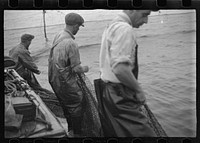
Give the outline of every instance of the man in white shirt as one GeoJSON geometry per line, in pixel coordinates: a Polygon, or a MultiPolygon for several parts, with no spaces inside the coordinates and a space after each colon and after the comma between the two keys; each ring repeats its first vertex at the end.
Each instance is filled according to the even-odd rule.
{"type": "Polygon", "coordinates": [[[149,10],[124,10],[123,13],[113,20],[105,30],[102,36],[101,48],[100,53],[100,63],[101,79],[104,86],[102,93],[102,103],[101,103],[103,110],[104,117],[106,118],[105,122],[102,122],[102,126],[104,134],[104,136],[131,137],[153,137],[156,135],[149,126],[147,117],[141,112],[141,107],[145,102],[146,98],[144,92],[139,84],[137,80],[138,76],[137,43],[135,33],[133,28],[138,28],[143,24],[148,22],[148,16],[152,12],[149,10]]]}

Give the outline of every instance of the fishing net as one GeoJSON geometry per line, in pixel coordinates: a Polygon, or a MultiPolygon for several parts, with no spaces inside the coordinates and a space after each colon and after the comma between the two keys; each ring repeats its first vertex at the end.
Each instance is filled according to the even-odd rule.
{"type": "MultiPolygon", "coordinates": [[[[94,88],[87,76],[85,74],[81,74],[81,75],[76,74],[77,83],[81,89],[83,93],[84,97],[84,110],[82,126],[82,136],[89,137],[96,137],[100,136],[100,127],[101,129],[100,120],[98,114],[97,101],[94,88]]],[[[46,89],[39,87],[38,88],[34,88],[35,93],[39,95],[43,101],[54,114],[58,117],[65,118],[64,115],[63,110],[55,94],[52,92],[46,89]]]]}
{"type": "MultiPolygon", "coordinates": [[[[99,102],[99,113],[102,124],[102,126],[105,130],[105,135],[107,131],[109,135],[109,132],[113,130],[111,125],[110,127],[109,125],[111,124],[107,118],[104,114],[104,110],[102,104],[102,98],[101,98],[103,86],[104,86],[101,82],[101,80],[97,79],[94,80],[94,84],[96,91],[97,99],[99,102]]],[[[147,104],[143,105],[145,106],[141,106],[140,111],[141,112],[145,114],[147,118],[148,122],[149,125],[154,132],[157,137],[167,137],[167,134],[166,133],[154,115],[149,108],[147,104]]]]}
{"type": "MultiPolygon", "coordinates": [[[[83,121],[82,124],[82,136],[89,137],[99,137],[101,136],[100,131],[101,133],[101,125],[98,110],[98,104],[94,86],[90,81],[86,75],[84,74],[79,75],[77,74],[76,76],[77,82],[83,93],[85,101],[83,121]]],[[[63,110],[62,109],[58,100],[54,93],[46,89],[40,87],[34,89],[35,93],[39,95],[43,101],[52,112],[58,117],[64,118],[63,110]]],[[[158,137],[167,137],[166,133],[154,115],[146,104],[141,108],[143,113],[144,112],[149,120],[149,122],[148,122],[150,126],[154,131],[158,137]]],[[[19,86],[13,85],[14,79],[9,77],[10,76],[4,76],[4,82],[6,87],[4,91],[6,95],[8,93],[13,95],[14,94],[20,96],[18,95],[23,95],[23,93],[19,86]]]]}
{"type": "MultiPolygon", "coordinates": [[[[101,125],[100,120],[98,112],[98,104],[94,86],[90,81],[86,75],[82,74],[80,75],[76,75],[78,85],[81,88],[85,98],[85,103],[86,101],[85,107],[82,128],[82,135],[86,137],[97,137],[102,135],[100,135],[101,125]]],[[[45,89],[40,88],[40,89],[35,90],[35,91],[42,99],[49,108],[55,115],[59,117],[64,118],[63,111],[54,93],[45,89]]],[[[148,124],[149,124],[152,129],[153,129],[157,136],[158,137],[167,137],[166,133],[154,115],[149,108],[147,104],[145,104],[141,109],[144,114],[146,115],[149,120],[148,124]]]]}
{"type": "MultiPolygon", "coordinates": [[[[94,88],[90,81],[86,76],[85,74],[76,74],[77,83],[81,89],[83,93],[84,97],[84,111],[82,125],[82,136],[89,137],[99,137],[100,135],[100,128],[101,130],[100,120],[98,114],[97,101],[94,88]]],[[[55,94],[52,92],[46,89],[41,87],[34,75],[32,72],[32,78],[34,83],[32,87],[31,87],[34,92],[38,95],[40,96],[40,97],[46,105],[56,116],[61,118],[65,118],[64,115],[63,110],[55,94]]],[[[5,92],[9,91],[8,93],[13,95],[14,94],[18,96],[17,94],[23,94],[19,91],[23,91],[24,90],[20,89],[19,90],[20,86],[17,86],[10,81],[14,80],[14,79],[4,75],[4,82],[7,88],[6,88],[5,92]]],[[[9,75],[8,71],[5,75],[9,75]]],[[[12,75],[9,76],[12,77],[12,75]]]]}
{"type": "Polygon", "coordinates": [[[65,118],[64,115],[63,110],[55,94],[52,92],[46,89],[42,88],[35,88],[34,91],[37,95],[38,94],[43,101],[46,105],[56,116],[61,118],[65,118]]]}
{"type": "Polygon", "coordinates": [[[145,114],[149,120],[148,120],[149,122],[148,123],[150,126],[154,131],[158,138],[159,137],[167,137],[167,134],[166,133],[156,118],[149,108],[147,104],[146,104],[141,108],[143,113],[145,113],[145,114]]]}
{"type": "Polygon", "coordinates": [[[100,132],[101,128],[100,120],[98,112],[98,108],[96,96],[95,92],[94,87],[91,83],[90,81],[85,74],[77,75],[76,74],[77,82],[79,86],[82,90],[85,100],[84,114],[83,118],[82,127],[82,136],[89,137],[98,137],[100,136],[100,132]]]}

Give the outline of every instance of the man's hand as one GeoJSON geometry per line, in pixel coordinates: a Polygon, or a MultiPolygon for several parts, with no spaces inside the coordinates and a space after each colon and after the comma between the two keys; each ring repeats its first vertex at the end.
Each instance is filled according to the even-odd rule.
{"type": "Polygon", "coordinates": [[[84,73],[89,71],[89,67],[88,66],[84,66],[78,65],[77,66],[73,68],[74,72],[80,73],[84,73]]]}
{"type": "Polygon", "coordinates": [[[143,91],[139,91],[141,92],[136,92],[136,98],[141,104],[145,104],[146,102],[146,97],[143,91]]]}
{"type": "Polygon", "coordinates": [[[39,75],[41,73],[38,69],[35,73],[39,75]]]}
{"type": "Polygon", "coordinates": [[[89,67],[88,66],[84,66],[82,67],[84,72],[88,72],[89,71],[89,67]]]}
{"type": "Polygon", "coordinates": [[[144,93],[142,89],[134,76],[132,72],[132,68],[127,64],[122,63],[117,65],[116,66],[113,70],[113,71],[120,82],[132,90],[136,92],[136,100],[141,104],[145,104],[146,98],[144,93]]]}

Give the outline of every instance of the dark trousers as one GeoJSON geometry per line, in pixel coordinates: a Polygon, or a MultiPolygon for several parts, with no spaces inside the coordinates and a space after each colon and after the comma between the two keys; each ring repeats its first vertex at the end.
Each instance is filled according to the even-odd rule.
{"type": "MultiPolygon", "coordinates": [[[[81,128],[83,116],[84,110],[83,111],[83,106],[81,103],[81,107],[78,107],[80,108],[78,109],[82,111],[78,111],[82,113],[80,114],[75,115],[70,113],[68,107],[66,107],[66,106],[62,100],[58,97],[59,102],[61,103],[61,107],[63,108],[64,115],[67,121],[68,125],[68,131],[73,130],[74,132],[74,134],[81,134],[81,128]]],[[[74,110],[76,110],[75,108],[74,110]]]]}
{"type": "Polygon", "coordinates": [[[96,80],[96,84],[95,88],[99,94],[97,92],[97,97],[99,104],[100,109],[99,110],[102,127],[104,134],[104,136],[109,137],[156,137],[155,133],[152,128],[148,125],[148,120],[147,116],[143,113],[141,111],[141,105],[136,102],[138,102],[136,98],[135,97],[135,92],[129,89],[123,85],[122,84],[114,83],[105,83],[101,80],[96,80]],[[99,86],[100,88],[98,92],[98,90],[99,86]]]}

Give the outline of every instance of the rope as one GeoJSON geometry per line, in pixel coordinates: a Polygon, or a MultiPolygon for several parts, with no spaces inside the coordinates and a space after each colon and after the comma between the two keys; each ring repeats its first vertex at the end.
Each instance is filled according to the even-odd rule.
{"type": "MultiPolygon", "coordinates": [[[[98,103],[97,103],[95,91],[94,86],[87,77],[86,75],[82,74],[76,76],[78,84],[85,96],[87,105],[86,108],[85,117],[83,118],[84,122],[83,128],[85,137],[86,136],[99,136],[98,131],[100,128],[100,121],[98,113],[98,103]]],[[[34,90],[42,99],[45,103],[53,112],[56,116],[60,117],[64,117],[63,112],[63,111],[57,98],[54,93],[50,91],[43,88],[39,89],[34,89],[34,90]]],[[[147,104],[146,103],[142,109],[149,119],[149,124],[151,127],[155,132],[158,137],[167,137],[167,135],[162,127],[154,115],[149,108],[147,104]]],[[[6,77],[4,80],[4,84],[5,88],[4,91],[8,96],[12,97],[19,96],[17,92],[18,87],[17,84],[18,81],[15,79],[8,73],[7,75],[6,73],[6,77]]]]}
{"type": "MultiPolygon", "coordinates": [[[[4,87],[5,85],[4,91],[4,95],[7,99],[7,97],[11,99],[13,97],[18,97],[23,95],[24,96],[25,94],[21,94],[20,90],[18,89],[22,89],[21,91],[24,93],[26,92],[20,87],[20,81],[19,81],[12,76],[9,72],[5,72],[7,73],[4,73],[4,87]]],[[[44,127],[39,130],[36,130],[35,132],[37,122],[45,123],[45,120],[43,121],[40,116],[42,116],[38,113],[38,109],[36,109],[36,115],[35,119],[31,121],[27,122],[22,122],[22,123],[18,132],[19,132],[18,136],[16,137],[22,138],[26,138],[30,136],[31,135],[36,134],[43,131],[47,130],[47,126],[44,127]]],[[[41,105],[36,105],[36,108],[37,108],[41,105]]],[[[30,101],[35,99],[29,99],[30,101]]],[[[38,104],[40,104],[39,101],[38,104]]],[[[7,112],[6,109],[5,112],[7,112]]],[[[12,138],[12,135],[11,136],[12,138]]]]}
{"type": "Polygon", "coordinates": [[[146,113],[149,119],[150,123],[149,123],[152,128],[153,128],[155,132],[158,137],[167,137],[167,134],[166,133],[158,121],[155,117],[154,115],[149,108],[147,104],[145,104],[144,107],[146,111],[146,113]]]}
{"type": "Polygon", "coordinates": [[[8,94],[6,95],[12,96],[10,97],[15,97],[17,94],[17,88],[15,84],[16,80],[6,80],[8,81],[4,81],[4,85],[5,87],[4,92],[8,94]]]}

